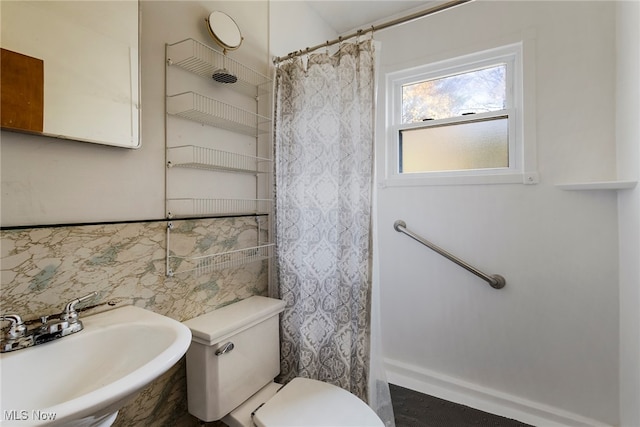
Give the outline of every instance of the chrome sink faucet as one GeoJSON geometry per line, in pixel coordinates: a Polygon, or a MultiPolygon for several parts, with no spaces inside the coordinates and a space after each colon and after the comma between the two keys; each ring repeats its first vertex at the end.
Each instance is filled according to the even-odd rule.
{"type": "Polygon", "coordinates": [[[19,315],[15,314],[1,315],[0,320],[10,322],[9,327],[3,333],[1,338],[0,336],[0,353],[16,350],[32,346],[34,345],[33,335],[27,332],[27,328],[19,315]]]}
{"type": "Polygon", "coordinates": [[[73,300],[66,305],[63,312],[55,315],[40,316],[41,325],[29,330],[18,314],[9,314],[0,316],[0,320],[9,322],[10,324],[3,332],[0,338],[0,353],[13,351],[52,341],[80,331],[84,328],[76,310],[76,305],[86,300],[96,296],[98,292],[93,292],[89,294],[73,300]]]}

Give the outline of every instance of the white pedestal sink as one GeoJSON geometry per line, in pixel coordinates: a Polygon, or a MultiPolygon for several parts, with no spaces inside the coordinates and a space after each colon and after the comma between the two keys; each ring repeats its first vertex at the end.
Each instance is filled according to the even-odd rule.
{"type": "Polygon", "coordinates": [[[170,368],[184,355],[191,342],[191,332],[186,326],[168,317],[135,306],[127,306],[80,318],[85,327],[82,331],[48,343],[12,352],[0,354],[1,391],[0,396],[0,426],[62,425],[71,427],[82,426],[108,426],[112,424],[121,408],[143,388],[170,368]]]}

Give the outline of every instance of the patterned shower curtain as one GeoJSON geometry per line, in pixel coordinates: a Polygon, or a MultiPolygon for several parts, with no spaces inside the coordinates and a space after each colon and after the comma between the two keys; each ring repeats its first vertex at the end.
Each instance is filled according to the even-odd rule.
{"type": "Polygon", "coordinates": [[[373,41],[354,44],[343,44],[334,56],[327,53],[309,55],[306,64],[299,58],[280,65],[276,71],[275,142],[275,199],[276,259],[279,297],[287,303],[281,323],[281,380],[285,382],[297,376],[317,379],[340,386],[367,401],[369,351],[372,241],[371,230],[374,141],[374,72],[373,41]]]}

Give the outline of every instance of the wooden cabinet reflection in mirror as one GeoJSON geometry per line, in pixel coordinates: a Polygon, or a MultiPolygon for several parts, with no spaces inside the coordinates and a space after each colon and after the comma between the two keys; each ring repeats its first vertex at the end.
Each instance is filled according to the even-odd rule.
{"type": "Polygon", "coordinates": [[[1,79],[0,83],[1,91],[0,122],[3,129],[32,132],[43,132],[44,101],[44,61],[39,59],[1,48],[1,79]]]}

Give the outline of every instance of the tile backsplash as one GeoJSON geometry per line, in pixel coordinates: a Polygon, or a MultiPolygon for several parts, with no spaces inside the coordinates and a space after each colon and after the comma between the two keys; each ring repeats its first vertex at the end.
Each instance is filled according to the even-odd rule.
{"type": "MultiPolygon", "coordinates": [[[[16,313],[29,320],[60,312],[69,301],[96,291],[98,296],[77,306],[82,309],[80,317],[108,309],[112,306],[135,305],[183,321],[252,295],[266,295],[268,287],[268,261],[246,263],[239,267],[219,269],[209,274],[178,273],[172,277],[166,277],[167,221],[112,224],[26,228],[2,230],[0,246],[1,255],[0,306],[1,313],[16,313]]],[[[266,241],[268,237],[259,217],[246,217],[182,220],[174,220],[169,239],[170,254],[179,257],[190,257],[214,254],[255,246],[266,241]]],[[[184,359],[140,393],[136,399],[121,410],[114,426],[175,425],[181,420],[187,419],[185,366],[184,359]]]]}

